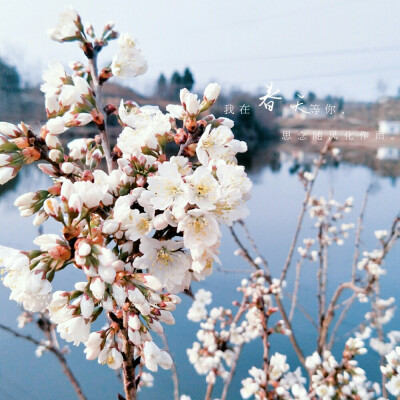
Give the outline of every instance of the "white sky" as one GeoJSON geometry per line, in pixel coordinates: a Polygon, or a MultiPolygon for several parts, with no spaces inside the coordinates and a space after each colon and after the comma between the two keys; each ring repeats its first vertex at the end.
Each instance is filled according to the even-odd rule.
{"type": "MultiPolygon", "coordinates": [[[[28,79],[39,81],[42,68],[53,58],[65,63],[81,58],[77,46],[70,43],[61,44],[48,40],[45,29],[55,24],[58,12],[67,4],[72,4],[80,13],[83,21],[90,21],[100,33],[105,22],[112,20],[120,32],[129,32],[139,40],[149,62],[149,70],[146,75],[127,83],[141,90],[147,90],[162,70],[169,77],[174,69],[182,71],[187,65],[193,70],[198,90],[211,80],[219,81],[225,90],[238,87],[250,90],[261,88],[270,80],[285,95],[291,97],[295,89],[303,93],[313,90],[319,95],[342,95],[350,99],[373,100],[378,96],[377,83],[382,79],[387,87],[386,94],[395,95],[400,84],[400,1],[394,0],[229,0],[157,0],[97,0],[66,1],[56,0],[0,0],[0,55],[15,63],[28,79]]],[[[104,52],[104,63],[112,58],[112,48],[104,52]]]]}

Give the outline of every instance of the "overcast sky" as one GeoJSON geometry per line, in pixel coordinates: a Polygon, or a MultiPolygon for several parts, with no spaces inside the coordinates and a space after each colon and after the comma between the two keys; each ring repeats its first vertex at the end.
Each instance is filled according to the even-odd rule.
{"type": "MultiPolygon", "coordinates": [[[[344,96],[349,99],[374,100],[378,94],[378,81],[383,80],[387,95],[395,95],[400,84],[400,1],[396,0],[245,0],[204,0],[200,1],[176,0],[115,0],[107,1],[83,0],[79,1],[43,0],[0,0],[0,55],[17,64],[19,70],[29,78],[39,81],[40,71],[49,60],[56,59],[65,63],[81,58],[76,45],[69,43],[61,44],[48,40],[45,29],[55,24],[59,10],[70,3],[80,12],[83,21],[90,21],[99,32],[106,21],[113,20],[120,32],[129,32],[138,39],[148,59],[149,69],[147,75],[125,83],[143,90],[149,89],[162,70],[169,77],[174,69],[182,70],[187,66],[193,70],[198,90],[211,80],[220,82],[226,90],[237,87],[253,91],[271,81],[285,95],[291,97],[295,89],[305,93],[311,90],[322,96],[329,94],[344,96]]],[[[103,55],[104,63],[111,59],[114,43],[103,55]]]]}

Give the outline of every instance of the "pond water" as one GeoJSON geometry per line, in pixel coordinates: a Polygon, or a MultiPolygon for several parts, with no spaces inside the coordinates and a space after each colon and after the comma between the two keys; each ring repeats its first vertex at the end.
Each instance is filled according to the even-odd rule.
{"type": "MultiPolygon", "coordinates": [[[[258,163],[257,170],[250,173],[254,186],[249,204],[251,213],[247,220],[248,226],[269,263],[274,276],[278,276],[286,258],[305,190],[292,172],[293,163],[287,156],[272,167],[258,163]]],[[[343,201],[351,195],[355,198],[355,208],[346,218],[347,222],[356,222],[367,187],[374,182],[374,189],[370,196],[366,211],[362,249],[373,250],[377,244],[373,232],[377,229],[388,229],[392,221],[399,211],[400,199],[399,181],[393,178],[383,177],[366,167],[343,163],[339,168],[331,166],[322,170],[315,186],[314,194],[327,197],[331,189],[336,200],[343,201]]],[[[35,357],[33,345],[0,330],[0,399],[74,399],[75,395],[55,358],[50,354],[45,354],[39,359],[35,357]]],[[[13,204],[17,196],[28,191],[47,187],[48,181],[33,168],[22,170],[17,180],[3,188],[0,193],[0,244],[23,249],[33,248],[32,241],[38,232],[29,219],[22,219],[13,204]]],[[[172,354],[178,365],[181,393],[190,395],[193,400],[205,398],[205,379],[196,374],[186,355],[186,349],[192,346],[199,325],[185,319],[191,300],[183,295],[183,301],[175,312],[176,326],[167,326],[166,332],[172,354]]],[[[229,306],[233,300],[238,299],[237,286],[246,273],[239,270],[249,269],[243,260],[233,254],[236,247],[226,228],[222,239],[221,258],[224,268],[240,271],[236,273],[224,273],[217,270],[206,281],[192,285],[194,291],[203,286],[213,293],[213,305],[229,306]]],[[[83,345],[78,348],[71,346],[71,352],[68,356],[69,362],[89,399],[115,399],[118,391],[122,393],[122,388],[116,374],[105,366],[98,365],[96,361],[86,361],[83,352],[83,345]]],[[[351,272],[354,238],[353,232],[343,247],[333,246],[329,256],[330,270],[328,278],[328,293],[332,293],[337,284],[349,277],[351,272]]],[[[262,358],[261,343],[256,340],[245,347],[239,367],[230,391],[230,399],[239,399],[240,381],[246,377],[248,369],[253,365],[260,366],[262,358]]],[[[316,316],[316,264],[305,263],[302,270],[302,283],[299,294],[300,303],[312,315],[316,316]]],[[[384,264],[388,273],[382,278],[382,299],[397,294],[400,282],[399,266],[400,246],[396,245],[384,264]]],[[[172,399],[172,384],[169,371],[162,370],[154,375],[157,388],[143,388],[140,399],[163,400],[172,399]]],[[[294,319],[295,333],[306,356],[313,352],[316,334],[309,322],[299,312],[294,319]]],[[[9,290],[0,286],[0,296],[2,307],[0,322],[16,328],[16,318],[20,310],[16,303],[8,301],[9,290]]],[[[369,305],[356,303],[343,325],[339,335],[345,335],[361,322],[369,305]]],[[[298,366],[297,360],[286,337],[280,336],[273,338],[271,352],[287,353],[292,369],[298,366]]],[[[378,379],[379,367],[377,354],[369,350],[367,355],[359,358],[361,366],[365,367],[370,379],[378,379]]],[[[77,270],[55,279],[55,289],[70,290],[77,279],[83,279],[77,270]]],[[[316,231],[307,217],[300,239],[312,236],[316,231]]],[[[400,330],[400,313],[397,313],[387,328],[400,330]]],[[[44,233],[57,232],[58,226],[48,222],[44,227],[44,233]]],[[[336,342],[334,353],[340,354],[345,339],[336,342]]],[[[286,290],[291,291],[294,271],[293,265],[286,290]]],[[[25,327],[24,332],[38,336],[34,327],[25,327]]],[[[220,396],[219,386],[215,390],[215,399],[220,396]]],[[[286,309],[290,306],[289,300],[285,299],[286,309]]]]}

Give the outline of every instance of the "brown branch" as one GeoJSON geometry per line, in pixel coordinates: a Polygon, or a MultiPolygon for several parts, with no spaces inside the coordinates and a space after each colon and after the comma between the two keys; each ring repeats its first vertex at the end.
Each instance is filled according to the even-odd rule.
{"type": "Polygon", "coordinates": [[[269,350],[270,344],[268,338],[269,338],[268,327],[268,322],[269,316],[265,309],[265,304],[262,295],[259,299],[260,304],[259,309],[261,316],[262,333],[263,353],[263,368],[266,378],[266,389],[268,389],[269,373],[269,350]]]}
{"type": "MultiPolygon", "coordinates": [[[[317,274],[318,284],[318,290],[317,294],[318,302],[318,330],[320,336],[325,317],[326,305],[327,276],[328,265],[327,256],[327,247],[324,241],[324,231],[327,230],[327,226],[325,222],[321,222],[319,229],[318,237],[319,247],[318,255],[319,261],[319,265],[317,274]]],[[[321,348],[318,348],[318,352],[320,353],[325,349],[321,348]]],[[[320,343],[319,339],[317,343],[320,343]]],[[[324,345],[326,344],[324,341],[324,345]]]]}
{"type": "Polygon", "coordinates": [[[334,311],[336,304],[344,290],[349,289],[357,293],[368,293],[372,286],[374,279],[371,279],[365,288],[359,287],[352,282],[345,282],[339,285],[336,290],[330,302],[323,321],[320,327],[319,337],[318,338],[317,349],[320,354],[324,348],[326,341],[330,325],[333,319],[334,315],[334,311]]]}
{"type": "MultiPolygon", "coordinates": [[[[234,376],[239,358],[243,347],[245,343],[241,343],[240,345],[236,347],[236,353],[234,358],[232,362],[232,365],[227,378],[224,383],[223,390],[221,397],[221,400],[225,400],[227,396],[229,388],[234,376]]],[[[237,312],[231,323],[238,325],[237,324],[241,317],[248,307],[247,303],[248,299],[248,295],[245,293],[243,293],[243,297],[241,303],[237,312]]]]}
{"type": "Polygon", "coordinates": [[[94,88],[96,105],[103,118],[103,123],[97,125],[100,135],[103,149],[106,160],[108,172],[109,174],[113,169],[113,165],[110,145],[107,132],[107,116],[104,112],[102,102],[102,86],[99,80],[98,74],[97,59],[98,51],[94,50],[93,55],[89,60],[89,68],[93,83],[94,88]]]}
{"type": "MultiPolygon", "coordinates": [[[[258,271],[260,269],[259,265],[255,262],[249,253],[247,249],[242,243],[236,233],[232,225],[230,228],[229,228],[234,239],[234,240],[241,250],[241,254],[244,259],[254,268],[258,271]]],[[[271,278],[272,277],[267,278],[269,281],[271,278]]]]}
{"type": "Polygon", "coordinates": [[[193,139],[189,136],[185,143],[181,144],[178,152],[177,156],[181,156],[186,148],[191,144],[194,143],[193,139]]]}
{"type": "Polygon", "coordinates": [[[122,367],[123,373],[123,380],[125,395],[126,400],[136,400],[137,396],[137,392],[135,372],[135,368],[133,356],[133,347],[129,340],[128,335],[128,321],[127,312],[123,310],[123,328],[121,332],[123,347],[122,356],[123,354],[123,363],[122,367]]]}
{"type": "Polygon", "coordinates": [[[50,345],[46,345],[37,340],[31,336],[20,333],[9,327],[2,324],[0,324],[0,329],[1,329],[13,335],[18,338],[24,339],[38,346],[42,346],[55,355],[58,360],[62,366],[63,372],[69,380],[77,395],[78,399],[82,400],[86,400],[86,396],[85,396],[79,383],[68,365],[65,357],[63,353],[59,349],[55,347],[51,340],[50,345]]]}

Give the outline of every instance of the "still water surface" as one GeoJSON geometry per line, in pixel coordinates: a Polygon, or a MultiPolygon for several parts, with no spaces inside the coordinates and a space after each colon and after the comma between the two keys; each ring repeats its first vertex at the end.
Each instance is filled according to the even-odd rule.
{"type": "MultiPolygon", "coordinates": [[[[293,161],[286,159],[272,168],[266,165],[250,173],[254,186],[249,204],[251,212],[247,222],[270,265],[274,275],[278,276],[285,259],[293,233],[304,191],[296,176],[290,173],[293,161]]],[[[372,250],[377,243],[372,232],[376,229],[387,229],[400,209],[399,180],[380,176],[366,167],[343,164],[339,168],[328,167],[322,171],[316,184],[314,193],[319,196],[327,196],[332,189],[334,198],[341,202],[351,195],[355,198],[354,211],[346,217],[348,222],[356,222],[364,194],[368,186],[373,182],[375,188],[369,199],[364,223],[363,248],[372,250]]],[[[29,400],[74,399],[75,395],[61,371],[60,366],[51,354],[46,354],[37,360],[34,354],[34,348],[31,344],[0,331],[0,399],[25,399],[29,400]]],[[[47,187],[48,180],[33,168],[22,171],[17,181],[0,191],[0,244],[23,249],[33,248],[32,241],[37,234],[29,219],[21,219],[13,203],[16,197],[25,192],[47,187]]],[[[185,318],[191,301],[183,295],[183,301],[174,314],[177,322],[175,326],[167,326],[166,331],[173,356],[177,362],[182,394],[188,394],[195,400],[204,398],[205,388],[204,377],[197,376],[186,355],[186,351],[193,343],[198,326],[185,318]]],[[[78,348],[71,346],[70,365],[80,381],[89,399],[116,399],[116,393],[122,389],[115,373],[106,367],[98,365],[96,361],[86,361],[83,352],[83,345],[78,348]]],[[[236,288],[245,273],[234,273],[228,274],[215,270],[214,274],[204,282],[194,285],[194,290],[203,287],[213,292],[214,304],[228,306],[237,298],[236,288]]],[[[334,246],[330,255],[329,292],[332,293],[336,285],[350,276],[354,238],[353,233],[343,247],[334,246]]],[[[253,365],[260,366],[262,358],[261,343],[253,342],[245,348],[229,397],[233,399],[239,398],[240,381],[247,376],[248,369],[253,365]]],[[[384,264],[388,272],[382,281],[382,298],[397,294],[400,285],[400,245],[396,246],[384,264]]],[[[316,304],[315,275],[317,265],[305,263],[302,272],[302,283],[299,294],[300,302],[307,311],[315,316],[316,304]]],[[[157,389],[143,388],[140,398],[144,400],[172,400],[172,385],[169,371],[160,370],[155,376],[157,389]]],[[[233,255],[236,246],[226,229],[222,240],[221,257],[223,268],[241,270],[248,268],[241,259],[233,255]]],[[[305,354],[309,355],[314,351],[313,342],[315,331],[301,314],[297,314],[294,322],[296,334],[305,354]]],[[[0,322],[16,328],[16,319],[19,309],[15,302],[8,302],[9,290],[0,286],[1,311],[0,322]]],[[[340,335],[344,335],[362,321],[368,305],[356,304],[343,325],[340,335]]],[[[298,365],[287,338],[278,337],[273,340],[271,352],[279,351],[288,355],[289,362],[294,368],[298,365]]],[[[360,363],[367,371],[370,379],[378,379],[378,357],[371,351],[360,359],[360,363]]],[[[54,282],[55,289],[71,290],[74,281],[83,279],[77,270],[59,277],[54,282]]],[[[308,217],[301,238],[309,237],[315,233],[308,217]]],[[[400,313],[397,313],[388,328],[400,330],[400,313]]],[[[44,233],[57,232],[58,226],[48,223],[44,226],[44,233]]],[[[334,350],[339,355],[343,345],[343,340],[337,343],[334,350]]],[[[37,334],[34,328],[25,327],[25,333],[37,334]]],[[[288,279],[288,291],[292,288],[293,274],[288,279]]],[[[217,399],[220,393],[218,386],[214,392],[217,399]]],[[[285,300],[286,307],[290,306],[289,300],[285,300]]]]}

